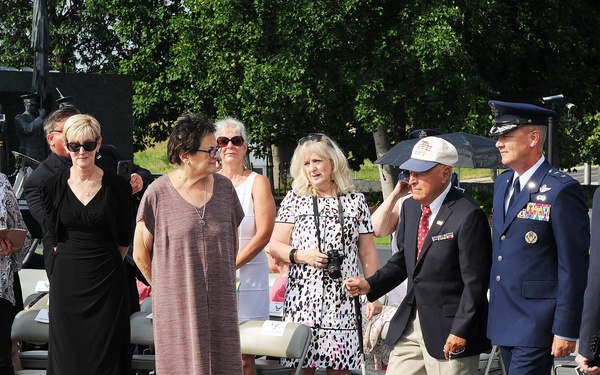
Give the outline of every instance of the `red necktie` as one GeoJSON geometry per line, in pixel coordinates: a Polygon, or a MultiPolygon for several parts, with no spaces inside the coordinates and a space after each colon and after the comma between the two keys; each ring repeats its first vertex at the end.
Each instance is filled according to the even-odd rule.
{"type": "Polygon", "coordinates": [[[422,206],[422,214],[419,223],[418,233],[417,254],[417,260],[420,256],[422,247],[426,237],[429,230],[429,217],[431,214],[431,209],[427,206],[422,206]]]}

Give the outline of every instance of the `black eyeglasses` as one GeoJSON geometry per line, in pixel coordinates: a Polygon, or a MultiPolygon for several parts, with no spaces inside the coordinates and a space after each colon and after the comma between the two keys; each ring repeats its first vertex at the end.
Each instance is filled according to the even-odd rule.
{"type": "Polygon", "coordinates": [[[98,142],[96,141],[90,141],[82,144],[78,143],[72,143],[66,142],[66,147],[69,151],[74,152],[79,152],[82,147],[86,151],[90,152],[96,149],[98,142]]]}
{"type": "Polygon", "coordinates": [[[409,180],[412,175],[415,179],[417,179],[421,178],[427,175],[430,171],[434,169],[435,168],[432,168],[428,170],[423,172],[417,172],[406,170],[401,171],[399,175],[399,180],[409,180]]]}
{"type": "Polygon", "coordinates": [[[227,147],[230,141],[234,146],[238,147],[242,146],[244,142],[244,138],[241,136],[235,136],[230,139],[231,138],[223,137],[223,136],[217,138],[217,142],[218,146],[223,147],[227,147]]]}
{"type": "Polygon", "coordinates": [[[210,158],[214,158],[213,159],[218,155],[220,151],[220,147],[216,147],[218,148],[211,148],[207,150],[199,149],[195,150],[201,152],[208,153],[210,158]]]}
{"type": "Polygon", "coordinates": [[[299,145],[302,145],[309,141],[318,142],[321,140],[324,135],[325,134],[319,133],[313,133],[301,138],[298,142],[299,145]]]}
{"type": "Polygon", "coordinates": [[[51,130],[50,133],[56,133],[54,132],[59,133],[63,133],[63,131],[61,130],[53,129],[55,130],[51,130]]]}

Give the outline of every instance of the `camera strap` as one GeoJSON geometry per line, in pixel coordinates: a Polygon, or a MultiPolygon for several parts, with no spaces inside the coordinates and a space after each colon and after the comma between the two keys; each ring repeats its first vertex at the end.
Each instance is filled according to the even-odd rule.
{"type": "MultiPolygon", "coordinates": [[[[317,234],[318,245],[320,251],[322,250],[321,243],[321,239],[319,219],[318,200],[317,196],[313,196],[313,209],[314,215],[317,234]]],[[[341,228],[341,249],[345,251],[344,232],[344,210],[342,205],[341,200],[338,195],[337,199],[338,201],[339,212],[338,215],[341,228]]]]}

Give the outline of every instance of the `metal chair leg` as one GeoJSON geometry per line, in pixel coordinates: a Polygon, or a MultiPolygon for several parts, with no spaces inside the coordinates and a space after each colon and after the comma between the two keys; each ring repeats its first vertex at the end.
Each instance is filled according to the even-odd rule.
{"type": "Polygon", "coordinates": [[[502,375],[507,375],[506,370],[500,354],[500,350],[497,345],[492,346],[492,347],[484,373],[484,375],[489,375],[490,373],[493,362],[496,358],[498,361],[499,365],[502,375]]]}

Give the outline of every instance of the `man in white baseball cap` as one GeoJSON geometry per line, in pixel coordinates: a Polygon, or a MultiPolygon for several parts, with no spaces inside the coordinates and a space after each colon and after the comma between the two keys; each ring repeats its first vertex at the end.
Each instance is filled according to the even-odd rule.
{"type": "Polygon", "coordinates": [[[458,160],[458,156],[456,148],[449,142],[439,137],[431,136],[421,139],[413,148],[411,158],[405,162],[400,167],[401,169],[408,170],[412,172],[425,172],[439,164],[441,164],[452,167],[458,160]]]}
{"type": "Polygon", "coordinates": [[[447,141],[438,137],[431,136],[422,139],[414,146],[410,159],[400,165],[400,169],[404,170],[410,186],[413,198],[424,206],[428,206],[446,190],[450,190],[448,184],[452,177],[452,167],[458,160],[458,155],[455,147],[447,141]],[[427,176],[432,178],[420,178],[427,176]],[[411,179],[410,176],[417,177],[411,179]]]}
{"type": "Polygon", "coordinates": [[[487,311],[488,307],[486,296],[491,264],[491,235],[486,215],[473,200],[451,184],[452,166],[459,160],[455,147],[440,137],[425,137],[414,146],[410,159],[399,167],[408,171],[408,179],[412,196],[403,203],[396,239],[399,251],[393,255],[387,263],[372,276],[367,279],[350,278],[346,282],[347,289],[354,296],[365,293],[370,301],[375,301],[408,278],[408,294],[391,320],[385,341],[394,347],[390,355],[387,373],[409,375],[438,374],[461,375],[478,374],[479,354],[488,350],[491,346],[486,336],[487,311]]]}

